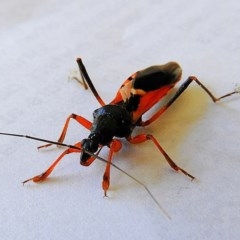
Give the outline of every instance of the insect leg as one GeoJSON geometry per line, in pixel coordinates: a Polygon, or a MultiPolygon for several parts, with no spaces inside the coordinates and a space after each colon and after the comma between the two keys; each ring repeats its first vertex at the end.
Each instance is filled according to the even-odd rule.
{"type": "Polygon", "coordinates": [[[122,145],[120,141],[116,139],[113,139],[110,145],[110,149],[108,157],[108,163],[107,163],[105,171],[103,176],[102,187],[104,191],[104,196],[107,197],[107,191],[109,187],[110,183],[110,168],[113,155],[113,153],[115,153],[119,151],[121,149],[122,145]]]}
{"type": "Polygon", "coordinates": [[[191,178],[192,180],[196,177],[194,177],[187,172],[183,169],[181,168],[176,164],[174,162],[165,151],[161,146],[157,140],[151,135],[147,134],[139,134],[139,135],[132,137],[131,137],[127,139],[130,143],[135,144],[142,143],[146,141],[151,140],[155,145],[158,149],[163,155],[168,163],[175,171],[179,171],[191,178]]]}
{"type": "Polygon", "coordinates": [[[209,96],[210,96],[213,102],[216,102],[222,99],[230,96],[234,94],[239,93],[239,90],[236,90],[232,92],[226,94],[220,97],[216,98],[201,82],[194,76],[190,76],[179,88],[178,90],[173,97],[169,100],[167,104],[161,108],[149,119],[148,120],[141,123],[140,126],[146,126],[153,122],[154,121],[170,107],[175,101],[187,88],[194,80],[209,96]]]}
{"type": "Polygon", "coordinates": [[[41,174],[28,179],[24,181],[23,180],[23,185],[24,184],[29,181],[37,182],[41,182],[43,181],[49,176],[56,166],[62,159],[66,154],[75,153],[77,153],[81,151],[81,144],[80,142],[73,145],[77,148],[69,148],[64,151],[50,166],[48,169],[41,174]]]}
{"type": "MultiPolygon", "coordinates": [[[[62,131],[60,136],[58,140],[59,143],[62,143],[63,142],[66,135],[70,120],[73,119],[77,121],[77,122],[83,126],[88,129],[90,129],[92,125],[92,123],[83,117],[75,114],[71,114],[67,119],[65,123],[62,131]]],[[[48,147],[52,145],[53,144],[48,144],[40,146],[39,145],[38,149],[48,147]]]]}
{"type": "Polygon", "coordinates": [[[84,87],[85,85],[86,87],[86,81],[87,83],[95,97],[96,97],[97,101],[99,102],[101,106],[105,106],[106,105],[102,99],[99,95],[92,82],[82,61],[81,58],[77,58],[77,60],[76,60],[79,67],[79,70],[82,77],[84,87]]]}

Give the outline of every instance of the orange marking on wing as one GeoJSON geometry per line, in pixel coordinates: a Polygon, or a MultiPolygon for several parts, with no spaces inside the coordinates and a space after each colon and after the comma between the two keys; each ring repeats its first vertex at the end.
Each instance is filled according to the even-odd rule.
{"type": "Polygon", "coordinates": [[[110,103],[111,104],[115,104],[119,102],[124,101],[130,97],[130,95],[132,87],[132,80],[135,78],[136,74],[135,72],[134,74],[133,74],[126,80],[125,81],[121,87],[119,89],[115,97],[110,103]]]}
{"type": "Polygon", "coordinates": [[[133,121],[134,123],[137,122],[140,117],[151,108],[165,96],[173,87],[173,86],[169,85],[171,86],[165,86],[157,90],[148,92],[144,95],[141,97],[139,105],[137,110],[133,112],[133,121]]]}

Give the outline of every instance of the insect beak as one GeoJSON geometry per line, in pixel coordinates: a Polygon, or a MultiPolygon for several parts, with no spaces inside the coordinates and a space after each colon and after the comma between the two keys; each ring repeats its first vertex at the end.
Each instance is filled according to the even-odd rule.
{"type": "Polygon", "coordinates": [[[88,166],[92,163],[93,159],[91,162],[91,158],[93,158],[88,154],[83,151],[81,154],[80,159],[80,164],[84,166],[88,166]]]}
{"type": "Polygon", "coordinates": [[[98,143],[96,141],[92,141],[94,140],[87,138],[89,139],[83,139],[81,143],[82,145],[82,150],[80,158],[80,164],[84,166],[89,166],[95,159],[96,158],[94,154],[98,149],[98,143]]]}

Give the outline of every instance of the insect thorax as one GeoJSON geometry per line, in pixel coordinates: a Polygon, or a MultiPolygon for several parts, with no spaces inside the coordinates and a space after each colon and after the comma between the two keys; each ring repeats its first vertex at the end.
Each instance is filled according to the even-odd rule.
{"type": "Polygon", "coordinates": [[[125,108],[119,105],[107,105],[95,110],[93,114],[94,119],[90,135],[94,134],[99,136],[99,144],[104,145],[108,145],[114,137],[128,137],[131,133],[133,128],[132,123],[131,115],[130,114],[125,108]]]}

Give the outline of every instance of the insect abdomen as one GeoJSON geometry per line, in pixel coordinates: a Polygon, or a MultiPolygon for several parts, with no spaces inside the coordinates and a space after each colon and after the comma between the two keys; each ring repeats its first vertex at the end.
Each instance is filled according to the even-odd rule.
{"type": "Polygon", "coordinates": [[[174,84],[179,80],[180,80],[182,74],[182,70],[179,64],[175,62],[169,62],[169,63],[162,65],[152,66],[138,72],[137,73],[132,86],[136,91],[141,89],[141,90],[146,92],[151,91],[153,91],[159,89],[164,86],[174,84]]]}

